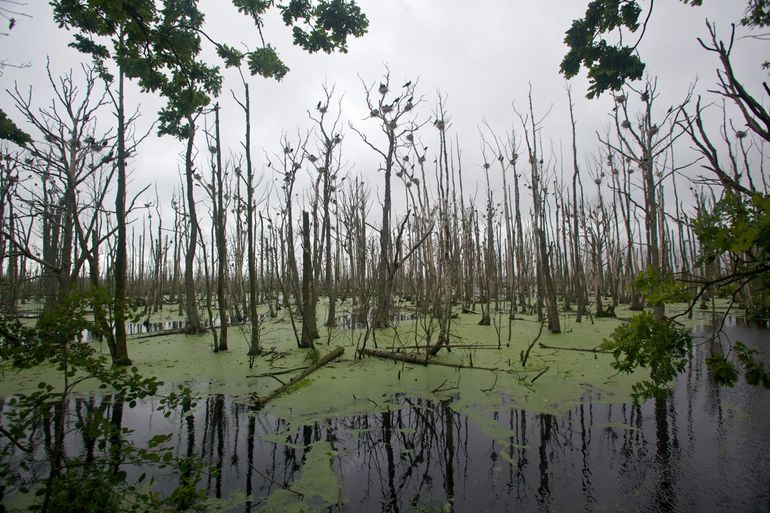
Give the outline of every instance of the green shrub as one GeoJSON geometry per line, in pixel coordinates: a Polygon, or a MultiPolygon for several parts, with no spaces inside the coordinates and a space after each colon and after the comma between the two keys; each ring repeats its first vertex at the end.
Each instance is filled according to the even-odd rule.
{"type": "Polygon", "coordinates": [[[634,315],[631,320],[616,328],[608,339],[603,340],[602,348],[611,352],[615,359],[611,366],[621,372],[630,373],[641,367],[649,369],[649,379],[641,381],[633,386],[633,397],[645,399],[663,394],[667,388],[668,383],[675,379],[684,368],[691,353],[691,339],[687,331],[666,320],[656,320],[650,311],[634,315]]]}

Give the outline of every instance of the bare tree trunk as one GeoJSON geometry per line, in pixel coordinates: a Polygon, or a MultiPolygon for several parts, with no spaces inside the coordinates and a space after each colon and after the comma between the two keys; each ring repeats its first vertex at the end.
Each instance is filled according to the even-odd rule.
{"type": "Polygon", "coordinates": [[[576,123],[574,118],[573,107],[571,96],[571,90],[567,89],[572,133],[572,146],[573,166],[572,191],[572,208],[573,238],[572,252],[573,254],[573,276],[574,290],[576,302],[576,322],[582,322],[582,316],[585,310],[585,296],[584,277],[580,249],[580,234],[578,209],[577,185],[579,174],[579,167],[577,157],[576,134],[576,123]]]}
{"type": "Polygon", "coordinates": [[[217,254],[217,297],[220,327],[218,341],[218,351],[228,351],[227,335],[229,319],[228,297],[227,293],[228,283],[227,269],[228,265],[226,225],[226,206],[224,200],[224,184],[221,155],[219,103],[215,107],[215,130],[216,152],[215,187],[214,207],[213,211],[216,248],[217,254]]]}
{"type": "MultiPolygon", "coordinates": [[[[245,153],[246,165],[246,197],[247,263],[249,296],[248,315],[251,328],[249,343],[249,354],[252,358],[261,352],[259,321],[257,313],[257,275],[254,237],[256,229],[254,215],[255,204],[254,197],[254,177],[251,154],[250,96],[248,83],[241,76],[244,87],[244,103],[238,102],[244,112],[245,118],[245,139],[243,144],[245,153]]],[[[262,255],[262,266],[266,257],[263,248],[262,255]]]]}
{"type": "Polygon", "coordinates": [[[301,339],[299,345],[300,348],[309,348],[313,347],[313,341],[318,331],[316,325],[316,312],[314,307],[313,298],[314,279],[313,270],[311,242],[310,237],[310,229],[309,212],[303,211],[303,227],[302,231],[303,243],[303,261],[302,294],[303,307],[302,314],[303,322],[301,339]]]}
{"type": "Polygon", "coordinates": [[[126,231],[126,184],[127,180],[126,159],[126,144],[124,98],[124,75],[121,67],[119,72],[117,106],[118,126],[118,146],[116,206],[116,218],[117,238],[115,250],[115,260],[113,268],[114,286],[113,314],[114,318],[114,342],[115,346],[112,351],[113,363],[120,365],[130,365],[132,361],[128,358],[125,323],[126,311],[127,248],[126,231]]]}
{"type": "Polygon", "coordinates": [[[491,325],[491,319],[490,310],[491,306],[492,284],[494,280],[494,234],[493,219],[494,215],[493,198],[489,180],[489,164],[485,162],[484,166],[485,170],[487,189],[486,228],[486,247],[484,253],[484,284],[482,288],[483,294],[481,300],[482,317],[478,324],[482,325],[491,325]]]}
{"type": "Polygon", "coordinates": [[[194,166],[193,157],[195,133],[196,129],[194,116],[188,116],[187,147],[185,157],[185,174],[187,194],[187,210],[189,218],[189,237],[185,259],[184,279],[185,283],[185,312],[187,320],[187,333],[200,333],[202,329],[198,311],[195,282],[195,256],[198,243],[199,231],[194,194],[194,166]]]}
{"type": "Polygon", "coordinates": [[[534,211],[533,229],[535,240],[535,249],[537,257],[538,304],[545,299],[547,314],[548,328],[551,333],[560,333],[560,322],[558,312],[556,294],[550,270],[551,265],[549,253],[547,249],[546,235],[543,227],[545,219],[543,208],[543,194],[541,190],[542,180],[542,158],[538,159],[537,148],[537,126],[534,116],[531,91],[529,97],[529,105],[530,125],[532,132],[532,141],[526,138],[530,156],[532,192],[534,211]]]}
{"type": "Polygon", "coordinates": [[[521,216],[521,206],[519,184],[519,175],[516,166],[518,159],[518,155],[514,152],[513,159],[513,173],[514,189],[515,215],[515,248],[516,268],[518,279],[517,285],[519,301],[520,312],[525,313],[526,309],[527,285],[525,281],[525,269],[526,267],[524,253],[524,245],[523,228],[521,216]]]}

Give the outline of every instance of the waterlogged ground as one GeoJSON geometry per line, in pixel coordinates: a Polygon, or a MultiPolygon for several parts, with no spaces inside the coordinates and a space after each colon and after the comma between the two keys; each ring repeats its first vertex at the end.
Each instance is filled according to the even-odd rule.
{"type": "MultiPolygon", "coordinates": [[[[160,376],[167,384],[185,383],[203,398],[191,415],[179,414],[168,420],[153,412],[153,402],[123,411],[124,426],[133,429],[141,442],[158,433],[174,433],[179,454],[198,454],[219,469],[202,483],[212,498],[229,498],[233,511],[590,511],[770,511],[770,479],[764,471],[770,464],[770,393],[743,385],[728,390],[710,385],[702,359],[705,348],[696,343],[696,356],[667,399],[634,407],[629,399],[630,386],[645,375],[617,375],[611,368],[609,354],[535,347],[524,369],[518,355],[537,336],[540,326],[532,317],[520,316],[509,325],[506,315],[497,319],[501,329],[477,326],[479,316],[468,314],[454,320],[451,352],[443,351],[436,360],[474,368],[414,365],[374,358],[354,359],[355,348],[363,343],[363,331],[321,328],[320,353],[344,346],[344,357],[317,372],[258,412],[250,407],[252,393],[263,397],[281,383],[267,374],[309,365],[306,352],[297,350],[288,319],[267,319],[262,333],[266,354],[249,370],[247,353],[248,332],[236,327],[230,330],[230,352],[212,354],[210,334],[195,336],[174,335],[130,340],[129,353],[142,373],[160,376]]],[[[573,317],[564,317],[560,336],[543,332],[539,342],[548,346],[593,350],[620,322],[607,318],[575,324],[573,317]]],[[[377,348],[410,351],[425,344],[425,325],[406,314],[395,329],[376,333],[377,348]]],[[[4,370],[0,397],[33,388],[39,380],[55,381],[52,371],[38,369],[19,375],[4,370]]],[[[727,326],[734,336],[759,343],[767,338],[764,330],[727,326]]],[[[711,334],[707,328],[696,328],[697,337],[711,334]]],[[[276,376],[285,381],[291,373],[276,376]]],[[[79,451],[77,441],[69,449],[79,451]]]]}

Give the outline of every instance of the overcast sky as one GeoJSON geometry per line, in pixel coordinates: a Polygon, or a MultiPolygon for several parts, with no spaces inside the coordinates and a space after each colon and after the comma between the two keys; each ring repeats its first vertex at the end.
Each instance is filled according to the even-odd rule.
{"type": "MultiPolygon", "coordinates": [[[[480,0],[473,2],[454,0],[364,0],[359,3],[370,19],[369,34],[350,41],[347,55],[305,54],[291,46],[290,34],[277,17],[269,18],[265,34],[292,71],[280,82],[251,77],[253,142],[258,169],[264,169],[264,152],[278,153],[281,133],[295,134],[312,126],[306,114],[320,98],[324,81],[344,95],[343,106],[345,159],[353,171],[369,179],[373,192],[381,186],[376,157],[347,126],[348,121],[365,130],[373,124],[367,119],[361,78],[367,83],[379,83],[387,64],[394,84],[419,79],[418,93],[426,98],[419,115],[426,120],[432,115],[438,91],[447,96],[447,107],[463,151],[463,168],[467,175],[482,173],[478,128],[484,119],[500,134],[519,123],[512,106],[526,109],[528,87],[531,83],[536,115],[551,112],[542,124],[544,145],[558,154],[561,143],[568,159],[569,137],[565,81],[557,69],[566,50],[562,39],[572,20],[584,14],[585,0],[480,0]]],[[[709,0],[700,8],[688,7],[676,0],[659,0],[646,35],[639,48],[649,74],[658,77],[661,112],[682,100],[691,84],[699,77],[698,93],[714,87],[717,58],[701,48],[695,38],[706,36],[705,18],[715,22],[720,33],[727,37],[731,23],[740,20],[746,1],[709,0]]],[[[32,86],[34,104],[50,103],[51,93],[45,77],[45,57],[50,57],[54,76],[78,67],[82,57],[66,46],[71,36],[53,24],[49,5],[44,0],[31,0],[21,9],[31,15],[31,19],[17,17],[17,26],[1,40],[0,57],[13,64],[30,64],[24,69],[6,67],[0,81],[0,106],[20,124],[24,124],[6,91],[16,82],[22,90],[32,86]]],[[[144,143],[132,165],[132,189],[136,190],[148,183],[158,183],[163,202],[170,202],[170,192],[177,182],[183,143],[170,138],[152,137],[144,143]]],[[[609,122],[610,98],[586,100],[587,83],[584,76],[571,80],[582,161],[597,149],[596,131],[603,131],[609,122]]],[[[199,2],[207,17],[207,31],[218,40],[255,47],[260,42],[248,19],[238,14],[226,0],[206,0],[199,2]]],[[[734,54],[735,71],[755,92],[767,77],[758,64],[767,57],[767,43],[745,38],[737,42],[734,54]]],[[[230,88],[241,91],[236,71],[226,71],[222,97],[223,145],[236,152],[243,133],[242,114],[230,95],[230,88]]],[[[142,110],[142,126],[149,126],[161,104],[155,95],[133,93],[127,103],[142,110]]],[[[435,131],[428,124],[424,140],[429,141],[435,131]]],[[[103,112],[111,124],[109,110],[103,112]]]]}

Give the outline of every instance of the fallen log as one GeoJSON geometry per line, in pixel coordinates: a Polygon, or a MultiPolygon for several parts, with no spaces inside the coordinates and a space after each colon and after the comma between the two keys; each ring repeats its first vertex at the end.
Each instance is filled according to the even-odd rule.
{"type": "MultiPolygon", "coordinates": [[[[453,350],[464,349],[502,349],[508,347],[508,343],[504,343],[500,346],[497,344],[465,344],[454,342],[451,347],[453,350]]],[[[398,345],[391,348],[392,352],[398,351],[409,350],[426,351],[426,347],[432,349],[436,346],[428,346],[424,345],[398,345]]]]}
{"type": "Polygon", "coordinates": [[[447,362],[443,362],[428,358],[423,354],[414,354],[398,353],[366,348],[361,350],[361,354],[387,359],[421,365],[435,365],[461,369],[469,369],[482,370],[496,372],[524,373],[537,372],[541,369],[517,370],[493,367],[481,367],[458,363],[447,362]]]}
{"type": "Polygon", "coordinates": [[[427,355],[423,354],[415,354],[399,353],[374,349],[364,348],[360,352],[365,355],[388,359],[422,365],[429,363],[427,355]]]}
{"type": "Polygon", "coordinates": [[[251,395],[257,409],[261,408],[270,401],[283,393],[292,386],[299,382],[317,370],[332,362],[344,353],[344,348],[340,347],[325,355],[316,362],[291,379],[283,385],[263,397],[260,397],[253,393],[251,395]]]}
{"type": "Polygon", "coordinates": [[[600,348],[594,348],[590,349],[586,348],[574,348],[558,346],[552,346],[541,343],[538,346],[544,349],[558,350],[573,351],[583,352],[600,353],[611,353],[611,351],[599,349],[600,348]]]}
{"type": "Polygon", "coordinates": [[[429,364],[442,366],[461,369],[469,369],[482,370],[494,372],[505,372],[517,374],[520,373],[529,373],[538,371],[541,369],[526,369],[518,370],[495,367],[485,367],[463,364],[431,360],[427,362],[429,364]]]}

